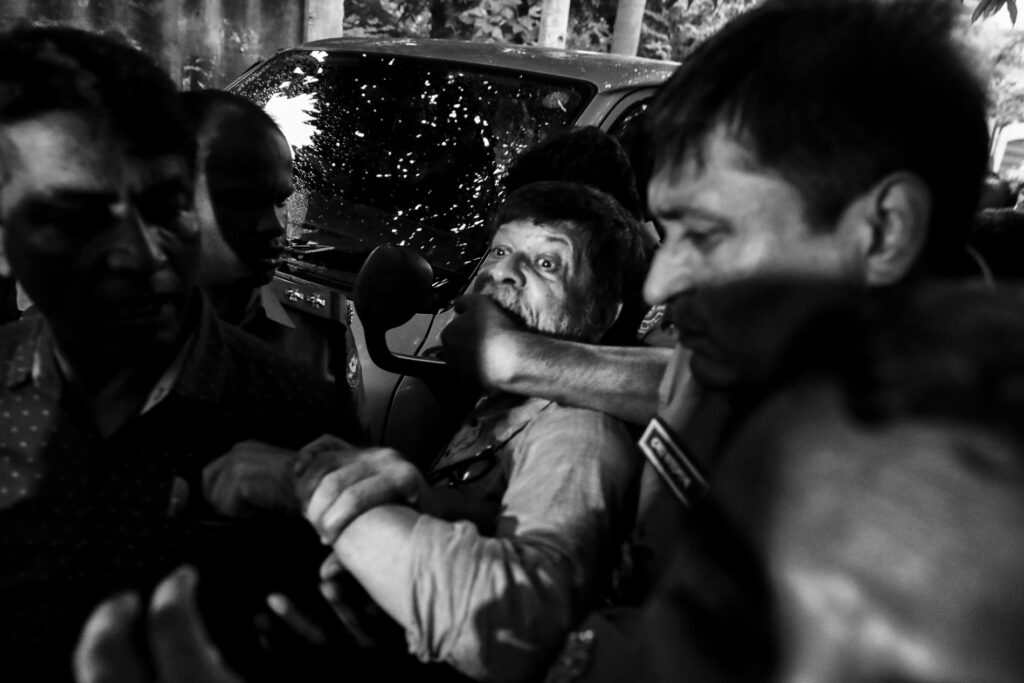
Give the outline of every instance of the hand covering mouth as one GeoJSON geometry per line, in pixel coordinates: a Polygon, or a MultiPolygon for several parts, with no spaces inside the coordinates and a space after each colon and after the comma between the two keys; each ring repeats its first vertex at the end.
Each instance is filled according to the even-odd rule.
{"type": "Polygon", "coordinates": [[[513,291],[504,287],[497,287],[485,286],[478,292],[488,297],[495,303],[520,326],[527,329],[532,329],[532,326],[528,324],[518,295],[513,291]]]}

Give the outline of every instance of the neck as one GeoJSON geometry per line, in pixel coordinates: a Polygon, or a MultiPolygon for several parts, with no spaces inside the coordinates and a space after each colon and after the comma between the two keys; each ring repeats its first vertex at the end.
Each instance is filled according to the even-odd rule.
{"type": "Polygon", "coordinates": [[[108,436],[141,410],[154,386],[179,353],[193,326],[186,325],[173,343],[127,355],[123,350],[113,351],[103,347],[85,347],[63,338],[54,330],[54,349],[55,359],[64,381],[66,397],[77,404],[90,415],[101,436],[108,436]]]}
{"type": "Polygon", "coordinates": [[[206,285],[204,290],[219,318],[228,323],[237,325],[244,319],[254,300],[258,295],[259,288],[248,282],[234,282],[220,285],[206,285]]]}

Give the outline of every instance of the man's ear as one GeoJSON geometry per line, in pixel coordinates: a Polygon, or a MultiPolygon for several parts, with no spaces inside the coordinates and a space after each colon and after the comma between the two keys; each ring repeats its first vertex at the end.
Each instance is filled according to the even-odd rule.
{"type": "Polygon", "coordinates": [[[887,176],[880,181],[864,196],[863,214],[869,234],[866,254],[866,283],[871,286],[888,285],[902,280],[917,262],[927,239],[932,207],[931,192],[921,178],[911,172],[897,172],[887,176]]]}

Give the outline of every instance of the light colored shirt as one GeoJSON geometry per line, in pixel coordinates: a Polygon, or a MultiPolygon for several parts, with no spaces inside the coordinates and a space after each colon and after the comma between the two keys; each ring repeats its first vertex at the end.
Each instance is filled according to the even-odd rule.
{"type": "Polygon", "coordinates": [[[482,477],[457,487],[471,495],[500,502],[500,511],[490,534],[467,521],[449,522],[421,514],[412,531],[414,581],[408,592],[413,617],[406,633],[411,651],[424,660],[447,662],[478,680],[525,680],[536,677],[556,654],[566,634],[603,596],[616,552],[633,519],[640,458],[621,422],[592,410],[565,407],[546,400],[500,395],[482,400],[432,469],[446,468],[491,447],[496,454],[496,465],[482,477]]]}

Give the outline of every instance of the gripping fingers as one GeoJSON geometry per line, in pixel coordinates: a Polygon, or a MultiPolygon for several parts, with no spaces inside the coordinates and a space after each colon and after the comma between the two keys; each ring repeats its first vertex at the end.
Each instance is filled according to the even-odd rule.
{"type": "Polygon", "coordinates": [[[361,514],[372,508],[390,503],[401,503],[415,501],[418,491],[415,479],[406,472],[404,468],[396,468],[356,482],[340,492],[314,524],[324,544],[333,544],[348,525],[361,514]]]}
{"type": "Polygon", "coordinates": [[[357,460],[349,465],[328,473],[319,480],[305,508],[306,519],[319,531],[319,521],[326,511],[341,494],[349,487],[372,474],[369,464],[361,460],[357,460]]]}
{"type": "Polygon", "coordinates": [[[377,479],[364,479],[347,488],[338,495],[315,524],[323,542],[329,545],[334,543],[345,528],[359,515],[370,509],[394,500],[394,491],[386,487],[382,487],[377,479]]]}
{"type": "Polygon", "coordinates": [[[340,438],[330,434],[324,434],[300,449],[296,467],[302,469],[314,460],[319,455],[326,452],[352,450],[355,446],[340,438]]]}

